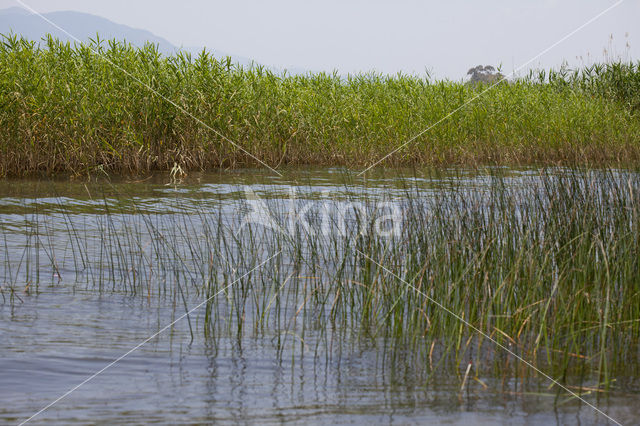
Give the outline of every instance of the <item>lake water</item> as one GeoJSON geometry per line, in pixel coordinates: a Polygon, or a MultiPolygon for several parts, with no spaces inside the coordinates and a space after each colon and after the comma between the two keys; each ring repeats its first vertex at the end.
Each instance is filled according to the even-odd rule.
{"type": "MultiPolygon", "coordinates": [[[[261,327],[260,314],[275,293],[272,281],[261,281],[265,298],[254,297],[259,310],[239,310],[234,301],[235,287],[220,293],[211,314],[223,318],[204,334],[206,305],[182,315],[212,296],[196,284],[201,280],[252,282],[264,276],[259,262],[270,262],[267,246],[253,245],[251,259],[235,249],[248,237],[240,228],[247,216],[264,229],[274,224],[263,217],[252,216],[251,193],[278,218],[277,223],[286,229],[290,204],[303,209],[311,216],[306,226],[318,227],[318,236],[350,227],[351,217],[336,217],[343,205],[363,200],[362,211],[382,210],[392,216],[382,231],[393,232],[393,207],[402,205],[408,181],[420,188],[416,194],[423,198],[454,180],[475,191],[482,191],[489,178],[479,172],[453,171],[416,178],[415,171],[396,171],[386,176],[382,171],[365,181],[346,176],[340,169],[289,172],[284,179],[253,170],[214,174],[194,174],[171,185],[166,174],[143,179],[45,180],[0,180],[0,281],[0,423],[19,424],[40,411],[30,422],[70,424],[103,423],[328,423],[603,424],[607,420],[574,398],[559,394],[542,379],[524,386],[492,376],[469,384],[461,392],[461,377],[447,374],[426,375],[411,356],[388,351],[394,343],[380,338],[362,339],[343,324],[328,327],[297,318],[308,296],[306,291],[281,300],[271,326],[261,327]],[[229,252],[215,252],[224,228],[240,239],[225,244],[229,252]],[[238,332],[239,317],[245,326],[238,332]]],[[[605,393],[591,393],[584,398],[621,423],[635,423],[640,416],[638,377],[626,377],[628,385],[605,393]]],[[[508,170],[512,186],[536,177],[535,170],[508,170]]],[[[312,282],[308,277],[294,277],[299,287],[312,282]]]]}

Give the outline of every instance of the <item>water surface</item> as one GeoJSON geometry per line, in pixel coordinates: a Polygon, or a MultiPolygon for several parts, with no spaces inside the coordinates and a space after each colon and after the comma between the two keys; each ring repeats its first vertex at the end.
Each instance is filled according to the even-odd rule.
{"type": "MultiPolygon", "coordinates": [[[[203,336],[203,307],[161,333],[157,333],[207,297],[194,286],[175,287],[208,276],[202,267],[207,261],[188,249],[197,245],[205,253],[219,221],[233,228],[246,212],[247,187],[259,194],[274,211],[285,215],[294,193],[297,205],[312,202],[318,206],[327,199],[338,205],[361,199],[402,203],[409,186],[424,198],[437,188],[446,188],[452,179],[480,192],[492,178],[480,172],[453,170],[435,174],[403,170],[380,172],[366,180],[350,177],[338,169],[291,171],[283,178],[252,170],[220,174],[195,174],[172,184],[166,174],[143,179],[43,180],[0,181],[0,277],[3,291],[0,306],[0,422],[20,423],[152,336],[149,341],[31,420],[35,423],[224,423],[362,423],[573,424],[600,424],[606,421],[589,407],[555,391],[542,379],[524,387],[495,377],[482,377],[482,383],[473,381],[461,391],[461,378],[445,374],[427,378],[411,360],[389,359],[390,342],[380,339],[364,339],[342,325],[331,329],[310,326],[296,319],[300,304],[293,303],[281,312],[285,322],[294,319],[285,331],[247,326],[240,336],[232,323],[219,325],[210,336],[203,336]],[[148,266],[152,254],[168,262],[148,266]],[[160,234],[167,244],[156,245],[160,234]]],[[[603,394],[594,393],[584,397],[620,422],[631,423],[640,416],[638,378],[628,376],[627,385],[603,394]]],[[[227,262],[237,278],[257,265],[245,264],[232,252],[227,262]]],[[[535,170],[507,170],[512,186],[536,177],[535,170]]],[[[230,293],[223,294],[230,301],[218,307],[221,318],[234,318],[230,293]]]]}

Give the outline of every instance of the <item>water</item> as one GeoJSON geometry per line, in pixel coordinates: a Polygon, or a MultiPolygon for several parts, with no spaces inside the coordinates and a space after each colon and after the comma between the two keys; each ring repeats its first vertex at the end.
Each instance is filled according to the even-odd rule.
{"type": "MultiPolygon", "coordinates": [[[[305,310],[299,295],[292,295],[280,314],[287,327],[256,327],[254,311],[242,313],[249,319],[241,335],[237,333],[232,292],[221,293],[214,313],[223,319],[209,336],[203,336],[204,308],[197,309],[187,318],[177,320],[207,297],[188,282],[213,278],[203,265],[215,265],[216,273],[226,270],[236,279],[257,265],[229,252],[230,262],[199,258],[212,244],[198,231],[210,226],[209,238],[220,233],[213,228],[219,218],[230,227],[237,226],[246,212],[246,186],[264,198],[274,214],[286,214],[285,199],[295,190],[297,206],[315,202],[308,211],[318,213],[324,199],[339,204],[360,198],[401,203],[406,186],[398,177],[403,175],[418,182],[424,197],[434,188],[446,187],[448,179],[463,179],[468,187],[480,190],[488,183],[485,175],[458,171],[416,179],[411,171],[395,171],[391,178],[380,175],[365,182],[347,179],[340,170],[311,170],[277,178],[255,171],[194,175],[177,185],[167,185],[167,175],[159,175],[143,181],[0,181],[0,255],[3,296],[0,305],[0,423],[20,423],[50,404],[55,403],[32,419],[33,423],[237,423],[363,423],[572,424],[602,424],[606,419],[587,406],[552,390],[543,379],[524,386],[492,376],[471,382],[460,392],[461,377],[444,374],[428,379],[412,357],[390,359],[390,343],[381,339],[361,339],[340,323],[331,327],[303,320],[316,314],[305,310]],[[149,228],[171,243],[155,248],[149,228]],[[119,238],[104,241],[105,230],[119,238]],[[144,222],[143,214],[156,222],[144,222]]],[[[593,393],[584,397],[621,423],[632,423],[640,416],[636,378],[630,378],[632,385],[601,395],[593,393]]],[[[535,171],[508,171],[514,185],[535,175],[535,171]]],[[[270,254],[257,249],[256,256],[265,261],[270,254]]],[[[263,292],[274,291],[263,282],[263,292]]],[[[313,280],[293,278],[309,285],[313,280]]]]}

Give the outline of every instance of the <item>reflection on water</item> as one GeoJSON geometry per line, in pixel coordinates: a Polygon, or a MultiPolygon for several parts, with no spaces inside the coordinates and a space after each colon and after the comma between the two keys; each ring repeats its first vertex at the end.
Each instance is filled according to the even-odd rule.
{"type": "MultiPolygon", "coordinates": [[[[198,338],[189,346],[189,334],[185,323],[178,323],[175,329],[158,337],[45,412],[35,420],[67,424],[76,422],[131,423],[159,421],[169,423],[188,422],[261,422],[278,423],[284,421],[406,423],[441,422],[470,422],[474,424],[551,422],[588,424],[597,422],[589,408],[567,404],[554,408],[555,395],[542,388],[539,395],[519,395],[478,387],[460,396],[456,385],[445,381],[436,386],[416,383],[410,371],[391,372],[378,369],[376,349],[363,347],[327,358],[326,354],[309,351],[279,358],[270,339],[222,339],[215,348],[198,338]]],[[[14,309],[5,306],[0,309],[0,334],[3,341],[0,360],[0,420],[9,423],[23,420],[154,333],[174,316],[174,311],[169,304],[146,303],[138,298],[119,295],[98,296],[94,294],[53,291],[25,299],[25,303],[14,309]]],[[[599,404],[617,419],[631,421],[637,414],[636,395],[615,395],[601,400],[599,404]]],[[[314,335],[309,335],[306,344],[313,345],[314,335]]]]}
{"type": "MultiPolygon", "coordinates": [[[[178,187],[166,186],[167,176],[154,176],[140,182],[0,181],[1,274],[3,289],[0,313],[0,423],[19,423],[184,314],[184,305],[196,306],[205,296],[185,287],[184,293],[147,291],[134,282],[170,282],[176,275],[187,277],[190,271],[198,271],[210,260],[195,258],[183,246],[166,258],[183,257],[183,265],[157,267],[162,273],[148,270],[150,253],[162,254],[151,239],[130,237],[137,232],[152,229],[177,244],[187,238],[190,244],[208,244],[200,236],[170,235],[172,229],[204,229],[218,235],[201,211],[211,211],[231,224],[237,223],[238,203],[244,199],[243,187],[248,184],[272,204],[290,196],[292,186],[301,200],[318,200],[330,194],[333,201],[359,196],[402,199],[407,187],[398,170],[393,177],[377,176],[364,181],[346,177],[341,170],[317,170],[287,174],[288,178],[275,178],[252,171],[191,176],[178,187]],[[115,258],[110,244],[130,244],[129,251],[137,253],[128,259],[115,258]],[[42,269],[25,265],[37,244],[39,256],[56,258],[56,262],[41,260],[42,269]],[[146,223],[140,215],[172,216],[170,220],[146,223]],[[118,240],[101,241],[105,228],[121,236],[118,240]],[[40,274],[38,290],[29,288],[35,274],[40,274]]],[[[388,360],[387,348],[394,342],[359,339],[339,324],[334,329],[318,328],[301,321],[280,332],[255,326],[258,322],[247,321],[247,330],[239,337],[230,323],[219,324],[206,339],[202,336],[204,308],[154,338],[33,420],[37,422],[58,423],[237,422],[398,423],[444,422],[482,424],[569,423],[594,424],[604,422],[591,409],[549,389],[544,381],[526,388],[495,378],[486,378],[460,392],[460,378],[442,375],[426,380],[414,358],[388,360]]],[[[630,422],[639,416],[637,386],[587,398],[620,422],[630,422]]],[[[430,189],[447,186],[447,179],[463,179],[466,185],[482,190],[488,179],[485,175],[462,171],[417,177],[414,171],[405,171],[405,178],[420,182],[421,196],[428,196],[430,189]]],[[[508,171],[514,183],[535,177],[535,171],[508,171]]],[[[216,312],[222,318],[234,317],[232,301],[216,312]]],[[[290,309],[302,309],[296,294],[290,309]]],[[[243,265],[234,277],[256,265],[243,265]]],[[[247,318],[259,315],[254,312],[243,312],[247,318]]],[[[215,270],[226,268],[221,260],[215,270]]]]}

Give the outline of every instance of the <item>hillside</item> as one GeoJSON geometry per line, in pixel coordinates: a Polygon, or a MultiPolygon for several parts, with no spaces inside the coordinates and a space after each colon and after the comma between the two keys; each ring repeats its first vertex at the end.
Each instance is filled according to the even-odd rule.
{"type": "MultiPolygon", "coordinates": [[[[159,49],[162,53],[169,54],[175,52],[178,48],[163,38],[159,37],[148,31],[134,28],[124,25],[115,23],[107,19],[90,14],[71,11],[62,11],[42,14],[74,36],[82,41],[86,41],[90,38],[95,38],[97,32],[104,39],[112,39],[125,40],[137,46],[143,46],[147,41],[158,45],[159,49]]],[[[0,33],[5,34],[12,32],[33,40],[41,40],[48,32],[63,41],[73,41],[73,39],[38,16],[30,13],[22,8],[14,8],[0,10],[0,33]]]]}
{"type": "MultiPolygon", "coordinates": [[[[202,51],[202,46],[179,47],[149,31],[119,24],[102,17],[86,13],[71,11],[60,11],[42,14],[82,42],[87,41],[99,34],[101,39],[116,39],[120,41],[125,40],[135,46],[140,47],[149,42],[156,44],[160,52],[167,55],[172,54],[179,50],[183,50],[196,54],[202,51]]],[[[0,10],[0,34],[7,34],[14,33],[32,40],[40,40],[49,33],[62,41],[74,41],[73,39],[38,16],[20,7],[15,7],[0,10]]],[[[250,58],[230,54],[208,46],[208,50],[212,51],[216,57],[225,57],[230,56],[234,62],[247,66],[253,62],[250,58]]]]}

